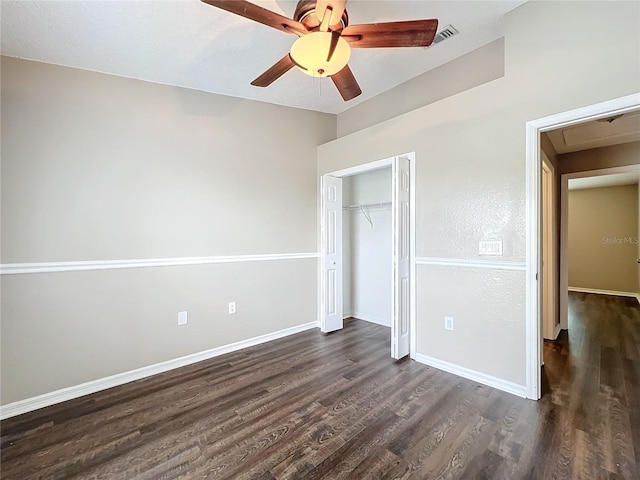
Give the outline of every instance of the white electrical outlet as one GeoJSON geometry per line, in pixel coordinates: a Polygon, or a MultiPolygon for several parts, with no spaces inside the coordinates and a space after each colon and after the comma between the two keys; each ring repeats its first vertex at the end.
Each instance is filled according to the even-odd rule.
{"type": "Polygon", "coordinates": [[[446,316],[444,317],[445,325],[445,329],[448,330],[452,330],[454,329],[453,324],[453,317],[451,316],[446,316]]]}
{"type": "Polygon", "coordinates": [[[231,316],[231,314],[235,314],[237,310],[236,307],[236,302],[229,302],[228,307],[228,312],[231,316]]]}
{"type": "Polygon", "coordinates": [[[183,311],[178,313],[178,325],[186,325],[188,320],[187,313],[187,311],[183,311]]]}

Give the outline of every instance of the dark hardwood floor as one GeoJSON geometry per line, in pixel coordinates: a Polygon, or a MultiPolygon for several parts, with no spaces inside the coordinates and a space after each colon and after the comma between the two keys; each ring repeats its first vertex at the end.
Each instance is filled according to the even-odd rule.
{"type": "Polygon", "coordinates": [[[389,357],[389,330],[360,320],[346,321],[344,331],[325,336],[312,330],[6,420],[2,422],[1,467],[2,479],[199,479],[204,478],[255,479],[374,478],[451,479],[640,479],[640,309],[634,299],[571,293],[570,329],[558,341],[545,343],[545,395],[539,402],[529,401],[408,360],[393,362],[389,357]]]}

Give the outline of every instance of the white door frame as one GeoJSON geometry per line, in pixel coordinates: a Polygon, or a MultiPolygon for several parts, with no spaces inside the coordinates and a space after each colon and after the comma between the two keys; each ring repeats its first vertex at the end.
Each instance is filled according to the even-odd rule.
{"type": "Polygon", "coordinates": [[[526,223],[527,227],[526,242],[526,318],[525,322],[526,334],[526,398],[539,400],[541,393],[540,345],[541,339],[541,290],[537,275],[541,272],[540,256],[541,240],[540,236],[541,196],[540,179],[541,175],[540,134],[543,132],[638,109],[640,105],[640,93],[630,95],[527,122],[526,127],[526,223]]]}
{"type": "MultiPolygon", "coordinates": [[[[337,177],[346,177],[370,171],[392,166],[393,162],[396,157],[404,157],[409,159],[410,169],[410,233],[409,237],[410,243],[410,276],[409,280],[410,300],[410,358],[414,358],[416,351],[416,332],[417,328],[416,319],[416,285],[415,240],[415,212],[415,152],[411,152],[392,157],[336,171],[326,173],[321,176],[326,175],[337,177]]],[[[318,285],[319,299],[324,298],[324,289],[323,274],[321,262],[318,262],[318,285]]],[[[320,258],[324,256],[326,250],[325,239],[320,234],[320,258]]],[[[318,309],[318,326],[320,327],[324,320],[322,307],[319,302],[318,309]]],[[[321,203],[320,210],[319,219],[321,219],[323,214],[321,203]]]]}
{"type": "Polygon", "coordinates": [[[411,208],[410,204],[411,186],[411,161],[406,157],[399,156],[394,159],[392,170],[392,272],[393,278],[391,323],[392,327],[391,358],[400,359],[410,354],[411,332],[410,325],[411,301],[410,283],[411,275],[410,235],[410,218],[411,208]]]}
{"type": "Polygon", "coordinates": [[[568,277],[568,204],[569,180],[573,179],[640,171],[640,165],[629,165],[602,169],[571,173],[561,175],[561,198],[560,253],[560,282],[559,286],[560,292],[560,325],[562,329],[568,329],[568,290],[569,286],[568,277]]]}

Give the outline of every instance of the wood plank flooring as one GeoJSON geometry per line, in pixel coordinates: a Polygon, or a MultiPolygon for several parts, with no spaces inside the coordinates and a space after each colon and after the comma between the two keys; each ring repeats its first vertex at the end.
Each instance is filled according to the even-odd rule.
{"type": "Polygon", "coordinates": [[[1,472],[2,479],[265,479],[481,479],[640,479],[640,309],[634,299],[586,294],[570,294],[570,329],[557,342],[545,342],[545,395],[539,402],[529,401],[408,360],[393,362],[389,357],[389,329],[357,320],[346,321],[344,331],[324,336],[316,331],[309,331],[2,421],[1,472]]]}

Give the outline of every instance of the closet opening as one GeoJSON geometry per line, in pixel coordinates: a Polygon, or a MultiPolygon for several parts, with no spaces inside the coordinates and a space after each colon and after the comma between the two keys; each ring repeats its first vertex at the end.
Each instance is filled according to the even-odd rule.
{"type": "Polygon", "coordinates": [[[326,333],[342,329],[344,319],[352,317],[391,328],[391,357],[400,359],[414,352],[415,300],[413,281],[415,268],[414,260],[414,154],[412,153],[326,174],[321,177],[320,254],[319,324],[322,331],[326,333]]]}
{"type": "Polygon", "coordinates": [[[343,178],[343,318],[354,318],[378,324],[390,328],[392,317],[392,200],[392,178],[391,165],[384,168],[361,173],[343,178]]]}

